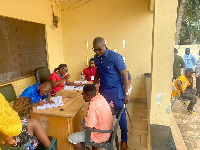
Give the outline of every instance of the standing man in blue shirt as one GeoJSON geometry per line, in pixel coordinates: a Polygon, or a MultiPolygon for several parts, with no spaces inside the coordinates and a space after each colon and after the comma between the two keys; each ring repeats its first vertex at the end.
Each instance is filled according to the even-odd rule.
{"type": "Polygon", "coordinates": [[[42,106],[44,105],[44,101],[42,101],[42,99],[47,98],[46,103],[54,103],[51,99],[50,101],[51,96],[50,92],[52,91],[53,86],[51,82],[49,81],[47,81],[43,83],[42,84],[38,83],[34,85],[30,86],[24,90],[20,96],[18,97],[28,97],[32,100],[33,104],[33,106],[42,106]]]}
{"type": "MultiPolygon", "coordinates": [[[[104,39],[100,37],[98,37],[94,39],[93,44],[93,50],[96,54],[94,57],[95,64],[97,68],[94,81],[95,85],[100,78],[100,91],[101,95],[103,95],[109,104],[112,101],[114,104],[114,110],[119,111],[123,106],[129,102],[130,98],[130,94],[128,91],[128,76],[125,63],[124,62],[122,56],[115,52],[108,49],[106,46],[104,39]]],[[[128,146],[127,145],[127,124],[126,115],[124,111],[123,112],[120,119],[121,137],[121,150],[127,150],[128,146]]]]}
{"type": "Polygon", "coordinates": [[[186,48],[185,51],[184,59],[185,65],[184,70],[183,68],[184,73],[187,68],[192,68],[194,72],[194,66],[195,66],[197,62],[196,57],[192,54],[190,52],[190,48],[186,48]]]}

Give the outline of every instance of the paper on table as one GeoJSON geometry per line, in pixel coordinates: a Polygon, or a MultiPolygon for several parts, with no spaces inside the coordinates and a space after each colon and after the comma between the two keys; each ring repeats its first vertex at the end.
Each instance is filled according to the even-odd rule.
{"type": "Polygon", "coordinates": [[[89,82],[87,81],[74,81],[74,83],[79,84],[77,83],[87,84],[89,82]]]}
{"type": "Polygon", "coordinates": [[[64,89],[67,90],[74,90],[75,88],[75,86],[65,86],[64,89]]]}
{"type": "Polygon", "coordinates": [[[42,100],[45,102],[44,106],[37,106],[37,110],[51,108],[62,106],[64,105],[62,100],[62,96],[56,96],[58,97],[54,97],[50,99],[52,100],[56,103],[54,104],[46,104],[46,99],[42,100]]]}
{"type": "Polygon", "coordinates": [[[83,90],[83,86],[66,86],[64,89],[69,91],[70,90],[83,90]]]}
{"type": "Polygon", "coordinates": [[[74,89],[78,90],[83,90],[83,86],[79,86],[74,89]]]}

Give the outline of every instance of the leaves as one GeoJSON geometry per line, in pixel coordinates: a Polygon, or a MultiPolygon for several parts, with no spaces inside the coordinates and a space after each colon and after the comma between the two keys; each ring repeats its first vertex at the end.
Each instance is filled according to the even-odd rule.
{"type": "MultiPolygon", "coordinates": [[[[184,9],[184,13],[182,22],[181,27],[182,25],[179,37],[179,43],[180,45],[189,44],[200,44],[200,0],[186,0],[186,3],[184,9]]],[[[179,0],[178,11],[180,6],[181,0],[179,0]]]]}

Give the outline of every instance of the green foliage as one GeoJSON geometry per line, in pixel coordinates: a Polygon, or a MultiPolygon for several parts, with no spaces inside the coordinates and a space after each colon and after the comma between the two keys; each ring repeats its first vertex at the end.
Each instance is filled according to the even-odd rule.
{"type": "MultiPolygon", "coordinates": [[[[200,44],[200,0],[186,0],[186,4],[185,5],[183,18],[182,23],[182,25],[179,37],[180,41],[179,43],[180,45],[189,44],[200,44]]],[[[179,0],[179,5],[180,7],[180,4],[181,0],[179,0]]],[[[178,8],[179,11],[179,7],[178,8]]]]}

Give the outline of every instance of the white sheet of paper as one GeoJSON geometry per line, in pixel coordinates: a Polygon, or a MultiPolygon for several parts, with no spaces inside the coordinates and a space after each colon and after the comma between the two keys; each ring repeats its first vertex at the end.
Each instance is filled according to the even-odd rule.
{"type": "Polygon", "coordinates": [[[89,82],[87,81],[74,81],[74,83],[79,84],[79,83],[86,84],[89,82]]]}
{"type": "Polygon", "coordinates": [[[64,105],[63,101],[62,100],[62,96],[58,96],[56,97],[52,97],[51,100],[52,100],[56,103],[52,104],[46,104],[46,99],[42,100],[45,102],[44,106],[37,106],[37,110],[51,108],[62,106],[64,105]]]}
{"type": "Polygon", "coordinates": [[[65,86],[64,89],[67,90],[74,90],[75,88],[74,87],[76,86],[65,86]]]}
{"type": "Polygon", "coordinates": [[[74,89],[78,90],[83,90],[83,86],[79,86],[74,89]]]}
{"type": "Polygon", "coordinates": [[[89,82],[87,81],[82,81],[82,84],[87,84],[89,82]]]}

